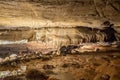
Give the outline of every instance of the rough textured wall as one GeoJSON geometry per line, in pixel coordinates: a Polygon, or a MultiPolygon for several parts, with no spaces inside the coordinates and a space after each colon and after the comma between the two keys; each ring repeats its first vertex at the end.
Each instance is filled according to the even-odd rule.
{"type": "MultiPolygon", "coordinates": [[[[120,0],[0,0],[0,42],[3,43],[5,39],[6,40],[11,41],[17,41],[22,40],[33,41],[35,40],[40,41],[51,44],[55,47],[68,44],[77,44],[83,42],[96,42],[107,41],[107,40],[109,36],[102,32],[99,32],[99,30],[95,31],[91,31],[94,27],[99,28],[103,27],[100,25],[105,21],[107,20],[116,25],[115,29],[116,28],[119,33],[120,29],[118,29],[120,25],[120,0]],[[76,26],[93,27],[91,28],[76,28],[76,26]],[[73,28],[67,28],[69,27],[75,27],[73,28]],[[63,28],[58,28],[58,27],[62,27],[63,28]],[[33,30],[30,28],[34,28],[33,30]]],[[[120,35],[116,34],[117,40],[120,40],[120,35]]]]}
{"type": "Polygon", "coordinates": [[[120,26],[120,0],[0,0],[0,25],[1,27],[6,26],[19,27],[19,26],[38,27],[47,27],[51,26],[51,27],[55,26],[64,27],[72,26],[73,27],[77,25],[78,26],[86,26],[95,27],[99,27],[102,22],[106,20],[108,20],[114,23],[116,27],[117,26],[120,26]]]}
{"type": "Polygon", "coordinates": [[[66,28],[61,28],[55,27],[57,28],[42,28],[38,30],[39,29],[35,30],[27,30],[21,31],[19,30],[15,31],[17,30],[4,31],[0,31],[0,44],[15,43],[26,43],[26,41],[35,41],[40,42],[44,44],[44,43],[48,45],[52,45],[55,48],[57,48],[63,45],[76,44],[84,43],[89,42],[87,43],[92,42],[112,42],[117,40],[118,41],[120,40],[120,36],[116,32],[114,37],[114,33],[111,31],[108,32],[108,30],[102,30],[94,28],[82,27],[66,28]]]}

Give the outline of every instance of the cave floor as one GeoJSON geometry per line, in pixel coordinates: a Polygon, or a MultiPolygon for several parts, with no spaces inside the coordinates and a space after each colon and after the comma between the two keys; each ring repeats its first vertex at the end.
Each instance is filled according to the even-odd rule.
{"type": "MultiPolygon", "coordinates": [[[[28,61],[22,62],[18,64],[15,66],[0,66],[0,70],[14,70],[18,68],[22,65],[22,66],[26,66],[27,68],[26,72],[32,69],[36,69],[40,71],[45,73],[45,74],[49,76],[49,79],[47,80],[120,80],[120,75],[119,77],[120,71],[120,52],[114,52],[110,53],[106,53],[84,54],[78,54],[62,56],[47,56],[41,59],[36,59],[28,61]]],[[[22,77],[21,79],[26,80],[24,76],[27,74],[25,73],[22,77]]],[[[40,80],[42,79],[37,79],[40,80]]]]}
{"type": "Polygon", "coordinates": [[[120,57],[119,53],[115,53],[110,55],[108,54],[96,55],[91,54],[93,55],[72,55],[62,56],[54,57],[53,59],[45,61],[38,60],[34,60],[26,63],[23,65],[27,65],[28,70],[31,69],[37,69],[43,71],[47,74],[48,74],[52,77],[59,78],[57,79],[64,80],[119,80],[120,78],[119,73],[120,75],[120,57]],[[45,68],[45,65],[53,65],[54,68],[53,69],[51,68],[49,69],[45,68]]]}

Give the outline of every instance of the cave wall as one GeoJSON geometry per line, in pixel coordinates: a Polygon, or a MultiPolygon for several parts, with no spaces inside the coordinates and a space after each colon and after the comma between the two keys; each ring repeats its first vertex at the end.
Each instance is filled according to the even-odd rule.
{"type": "Polygon", "coordinates": [[[32,29],[28,30],[18,30],[20,29],[14,30],[4,31],[0,31],[0,44],[22,43],[26,43],[28,42],[35,41],[41,44],[41,45],[43,44],[50,45],[54,48],[59,48],[60,46],[72,44],[76,45],[82,43],[88,43],[93,42],[91,43],[102,42],[109,42],[113,41],[112,42],[116,40],[116,41],[120,41],[120,34],[116,33],[115,34],[115,39],[112,38],[114,38],[113,33],[109,32],[110,33],[107,33],[103,30],[95,28],[84,27],[78,26],[79,27],[69,28],[70,27],[62,28],[55,27],[53,28],[50,27],[48,28],[32,29]]]}
{"type": "MultiPolygon", "coordinates": [[[[100,29],[104,26],[101,26],[102,23],[107,20],[114,24],[114,29],[115,27],[118,33],[120,30],[120,0],[0,0],[0,31],[0,37],[1,43],[3,43],[2,41],[6,40],[11,41],[17,41],[25,39],[25,40],[30,41],[41,41],[45,43],[49,43],[56,47],[63,45],[72,44],[76,44],[84,42],[102,42],[106,40],[108,36],[104,33],[99,31],[100,30],[96,31],[90,30],[94,28],[100,29]],[[77,26],[84,27],[91,27],[91,29],[87,28],[76,28],[77,26]]],[[[116,34],[117,40],[120,40],[120,35],[116,34]]]]}
{"type": "Polygon", "coordinates": [[[103,42],[105,40],[106,36],[106,34],[99,32],[95,34],[95,32],[91,32],[93,31],[88,28],[81,28],[83,29],[79,28],[43,28],[43,29],[36,31],[36,40],[38,41],[42,41],[44,43],[50,44],[54,47],[57,48],[64,45],[74,44],[78,44],[88,42],[103,42]]]}
{"type": "Polygon", "coordinates": [[[120,26],[120,0],[0,0],[0,25],[1,27],[5,26],[10,27],[15,27],[26,26],[34,28],[35,27],[51,27],[55,26],[60,27],[67,27],[82,26],[97,27],[101,27],[100,24],[106,20],[108,20],[115,24],[115,26],[120,26]]]}

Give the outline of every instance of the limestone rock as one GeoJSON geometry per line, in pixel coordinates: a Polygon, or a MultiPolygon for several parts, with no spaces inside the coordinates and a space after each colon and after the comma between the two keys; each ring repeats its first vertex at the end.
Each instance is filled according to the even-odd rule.
{"type": "Polygon", "coordinates": [[[3,61],[3,58],[0,58],[0,63],[4,62],[3,61]]]}
{"type": "Polygon", "coordinates": [[[0,3],[0,17],[1,15],[0,21],[0,25],[4,27],[12,26],[17,27],[21,26],[23,27],[27,26],[32,27],[45,27],[52,26],[50,27],[57,26],[62,26],[62,27],[79,25],[84,26],[91,26],[98,27],[100,23],[104,21],[105,20],[109,20],[113,22],[118,26],[120,26],[119,19],[120,21],[120,14],[119,16],[120,10],[120,1],[118,0],[80,0],[42,0],[1,0],[0,3]]]}
{"type": "Polygon", "coordinates": [[[14,60],[17,59],[17,55],[16,54],[12,54],[8,57],[10,57],[10,60],[14,60]]]}

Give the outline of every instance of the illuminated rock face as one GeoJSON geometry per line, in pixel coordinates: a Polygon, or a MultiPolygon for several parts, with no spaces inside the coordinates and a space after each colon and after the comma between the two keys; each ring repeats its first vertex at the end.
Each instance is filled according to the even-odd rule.
{"type": "MultiPolygon", "coordinates": [[[[46,43],[50,43],[54,46],[57,47],[62,45],[73,44],[78,44],[84,42],[101,42],[106,40],[107,36],[107,35],[102,32],[96,31],[92,31],[92,29],[86,28],[82,29],[80,28],[76,28],[76,26],[88,27],[97,28],[103,28],[100,24],[107,20],[108,20],[113,23],[117,26],[119,27],[120,25],[119,20],[120,22],[120,0],[0,0],[0,31],[2,27],[3,28],[0,32],[0,39],[2,44],[4,40],[13,41],[12,44],[15,41],[20,42],[22,41],[20,40],[31,41],[41,41],[46,43]],[[24,30],[15,29],[18,27],[22,27],[23,29],[24,30]],[[7,31],[5,30],[3,29],[7,29],[7,31]]],[[[116,35],[118,41],[120,39],[118,35],[116,35]]]]}
{"type": "Polygon", "coordinates": [[[0,25],[3,26],[10,26],[17,27],[21,26],[36,27],[51,27],[55,26],[64,27],[72,26],[73,27],[77,25],[78,26],[86,26],[95,27],[99,27],[101,23],[105,20],[109,20],[115,24],[115,26],[120,26],[120,22],[119,24],[120,18],[120,0],[0,0],[0,25]]]}
{"type": "MultiPolygon", "coordinates": [[[[26,30],[16,31],[17,30],[10,31],[12,30],[8,31],[5,31],[1,32],[0,37],[0,44],[7,44],[22,43],[26,43],[30,41],[36,41],[52,45],[55,48],[57,48],[64,45],[74,44],[76,45],[81,43],[100,42],[112,42],[118,40],[119,42],[120,38],[116,32],[115,35],[116,36],[110,35],[105,33],[104,30],[102,30],[94,28],[82,27],[66,28],[57,28],[53,27],[55,28],[48,27],[50,28],[44,28],[28,30],[24,31],[26,30]],[[111,36],[114,39],[110,39],[111,36]]],[[[112,33],[110,32],[109,32],[110,34],[112,33]]]]}
{"type": "Polygon", "coordinates": [[[50,43],[55,47],[64,46],[62,45],[77,44],[84,43],[88,43],[93,42],[91,43],[98,42],[108,42],[119,41],[120,39],[120,37],[118,33],[112,33],[111,31],[108,33],[106,33],[106,31],[94,28],[92,29],[93,28],[83,27],[77,27],[75,28],[44,28],[36,31],[36,39],[37,41],[41,41],[46,43],[50,43]]]}

